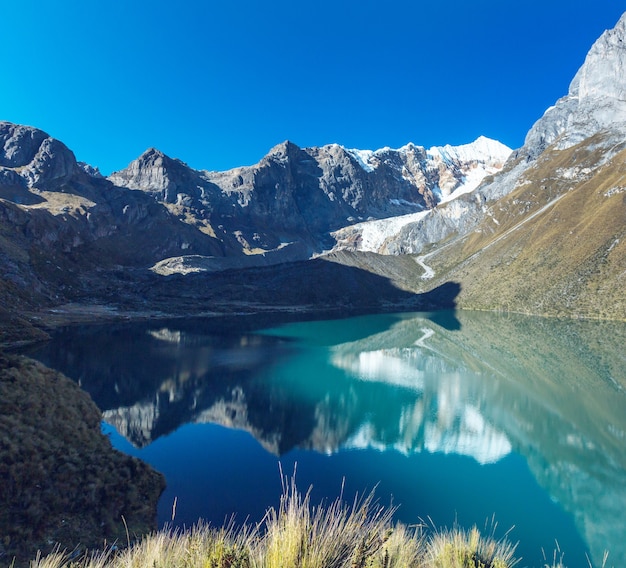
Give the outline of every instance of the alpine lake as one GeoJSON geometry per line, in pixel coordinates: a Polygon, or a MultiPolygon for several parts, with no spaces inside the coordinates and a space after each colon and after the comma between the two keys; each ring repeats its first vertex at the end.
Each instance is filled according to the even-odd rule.
{"type": "Polygon", "coordinates": [[[159,525],[189,527],[201,518],[215,525],[260,521],[268,507],[279,505],[282,476],[294,476],[302,493],[310,489],[313,504],[332,502],[340,496],[348,502],[374,491],[379,504],[397,507],[396,520],[409,525],[422,523],[430,527],[476,526],[483,532],[518,543],[519,566],[540,566],[558,556],[568,568],[602,566],[605,549],[609,551],[607,566],[626,566],[626,323],[550,319],[477,312],[449,312],[364,315],[345,319],[277,324],[246,318],[72,327],[59,330],[51,341],[27,353],[66,374],[90,394],[103,413],[103,428],[117,449],[146,461],[166,476],[167,485],[158,510],[159,525]]]}

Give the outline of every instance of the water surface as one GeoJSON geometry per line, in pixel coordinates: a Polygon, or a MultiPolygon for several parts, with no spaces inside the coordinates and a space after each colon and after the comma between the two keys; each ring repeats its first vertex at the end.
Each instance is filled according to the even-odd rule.
{"type": "Polygon", "coordinates": [[[302,491],[312,486],[313,502],[375,491],[381,503],[398,506],[397,519],[403,522],[486,527],[519,543],[520,566],[538,565],[559,546],[569,567],[600,565],[605,548],[610,550],[609,565],[626,565],[626,391],[626,324],[581,322],[462,312],[458,313],[376,315],[341,320],[293,323],[254,331],[239,331],[235,325],[128,326],[65,329],[34,355],[79,382],[103,410],[106,430],[117,448],[149,462],[166,476],[168,487],[159,505],[159,521],[190,526],[200,517],[218,525],[235,513],[237,521],[259,521],[268,506],[277,506],[281,489],[279,463],[286,475],[293,472],[302,491]]]}

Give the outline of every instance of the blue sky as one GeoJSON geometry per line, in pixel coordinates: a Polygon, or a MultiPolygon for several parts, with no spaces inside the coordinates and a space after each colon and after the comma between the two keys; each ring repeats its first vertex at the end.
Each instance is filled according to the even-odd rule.
{"type": "Polygon", "coordinates": [[[507,1],[335,0],[299,1],[208,0],[23,0],[0,3],[0,79],[0,119],[39,127],[67,144],[81,160],[99,167],[106,174],[122,168],[152,145],[196,168],[219,170],[256,163],[273,145],[288,139],[303,147],[336,142],[352,148],[399,147],[410,141],[423,146],[468,143],[483,134],[519,148],[529,127],[564,93],[592,43],[605,29],[613,27],[626,7],[626,0],[547,0],[507,1]]]}

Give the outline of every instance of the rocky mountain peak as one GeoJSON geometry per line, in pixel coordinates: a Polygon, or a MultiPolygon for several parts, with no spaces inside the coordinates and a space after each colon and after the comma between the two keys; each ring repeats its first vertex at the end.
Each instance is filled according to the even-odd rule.
{"type": "Polygon", "coordinates": [[[156,148],[153,147],[149,148],[139,156],[138,160],[149,161],[149,160],[164,159],[169,160],[170,158],[164,153],[156,148]]]}
{"type": "Polygon", "coordinates": [[[180,160],[172,158],[156,148],[150,148],[124,169],[113,173],[107,179],[116,185],[132,189],[145,191],[166,202],[175,202],[178,191],[188,185],[191,177],[194,177],[194,171],[180,160]]]}
{"type": "Polygon", "coordinates": [[[617,102],[626,103],[626,12],[618,22],[614,28],[604,32],[591,48],[584,63],[571,83],[569,92],[570,96],[578,96],[580,101],[609,97],[617,102]]]}
{"type": "Polygon", "coordinates": [[[299,146],[288,140],[287,140],[273,147],[268,153],[265,158],[265,160],[274,161],[284,161],[292,159],[298,155],[302,150],[299,146]]]}
{"type": "Polygon", "coordinates": [[[27,166],[33,160],[39,149],[42,143],[48,136],[45,132],[31,127],[13,124],[9,122],[4,121],[0,123],[0,147],[3,149],[0,153],[0,166],[14,168],[27,166]]]}
{"type": "Polygon", "coordinates": [[[457,165],[471,168],[480,165],[486,168],[495,168],[500,169],[509,157],[512,151],[509,147],[497,141],[484,136],[480,136],[474,141],[470,143],[456,146],[446,145],[442,147],[432,147],[427,152],[427,156],[432,160],[436,162],[443,162],[449,165],[457,165]]]}
{"type": "Polygon", "coordinates": [[[386,147],[376,150],[364,150],[350,149],[346,150],[359,164],[363,169],[369,172],[373,171],[383,163],[422,164],[423,168],[429,161],[445,162],[450,165],[454,164],[465,166],[474,163],[480,163],[490,167],[501,167],[511,153],[511,149],[499,142],[480,135],[474,142],[457,146],[446,145],[441,147],[435,146],[428,149],[422,146],[418,146],[411,142],[397,149],[386,147]]]}
{"type": "Polygon", "coordinates": [[[614,28],[604,32],[591,48],[583,64],[570,84],[568,94],[547,110],[541,119],[537,121],[527,135],[524,146],[518,154],[526,155],[528,159],[533,159],[551,144],[556,143],[558,149],[566,149],[600,132],[606,132],[609,136],[608,144],[616,136],[621,139],[626,132],[626,14],[624,14],[614,28]]]}
{"type": "Polygon", "coordinates": [[[51,189],[68,182],[71,177],[80,171],[73,153],[61,142],[51,137],[41,130],[28,126],[18,125],[5,121],[0,123],[0,177],[1,183],[28,187],[35,187],[44,183],[51,189]]]}
{"type": "Polygon", "coordinates": [[[172,158],[156,148],[149,148],[135,160],[140,167],[144,168],[149,167],[149,168],[156,167],[174,171],[189,168],[185,163],[178,159],[172,158]]]}

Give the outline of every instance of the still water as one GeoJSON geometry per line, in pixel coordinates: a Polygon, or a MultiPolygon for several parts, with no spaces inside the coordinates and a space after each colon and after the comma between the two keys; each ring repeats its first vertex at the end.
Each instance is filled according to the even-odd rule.
{"type": "Polygon", "coordinates": [[[168,486],[159,504],[159,522],[190,526],[200,517],[219,525],[234,514],[237,522],[260,520],[267,507],[278,505],[281,488],[279,465],[287,476],[294,472],[301,491],[312,487],[313,502],[335,499],[341,492],[347,501],[374,489],[380,503],[398,506],[397,520],[410,524],[477,526],[518,543],[519,566],[538,566],[559,547],[569,568],[602,564],[604,549],[610,550],[608,565],[626,565],[626,324],[564,321],[470,312],[365,316],[341,320],[291,323],[258,329],[239,326],[236,321],[77,328],[69,328],[32,354],[80,383],[103,411],[106,431],[117,449],[141,458],[166,475],[168,486]]]}

